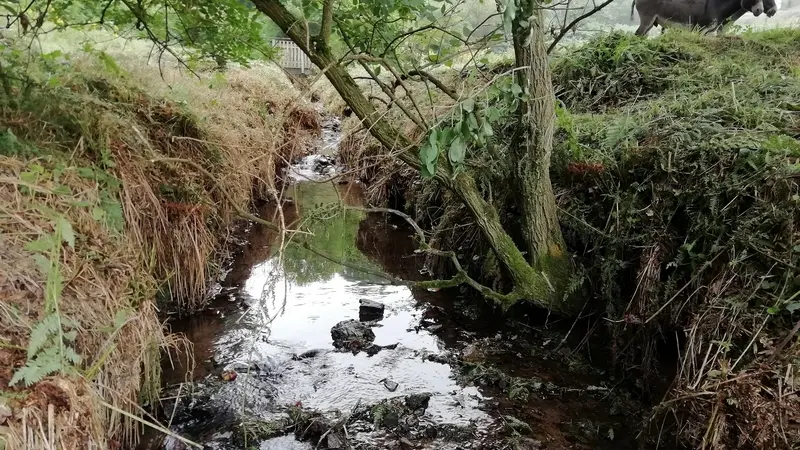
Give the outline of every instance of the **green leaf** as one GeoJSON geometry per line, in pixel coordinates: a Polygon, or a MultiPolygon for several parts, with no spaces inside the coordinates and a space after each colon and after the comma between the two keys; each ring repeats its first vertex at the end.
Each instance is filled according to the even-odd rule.
{"type": "Polygon", "coordinates": [[[482,126],[482,132],[484,136],[489,137],[493,136],[494,135],[493,130],[491,126],[488,122],[488,121],[484,120],[482,126]]]}
{"type": "Polygon", "coordinates": [[[430,135],[426,143],[420,147],[419,155],[422,167],[421,174],[426,178],[432,178],[436,171],[436,163],[438,159],[438,134],[437,130],[433,130],[430,135]]]}
{"type": "Polygon", "coordinates": [[[40,253],[44,253],[48,252],[53,249],[53,245],[51,237],[47,236],[36,240],[27,242],[24,247],[28,251],[40,253]]]}
{"type": "Polygon", "coordinates": [[[518,84],[514,82],[511,86],[511,91],[514,96],[517,97],[521,95],[523,91],[522,87],[518,84]]]}
{"type": "Polygon", "coordinates": [[[503,13],[503,24],[504,30],[507,36],[512,36],[512,24],[514,19],[516,15],[516,9],[517,11],[515,0],[506,0],[506,7],[503,13]]]}
{"type": "Polygon", "coordinates": [[[59,330],[59,323],[57,315],[48,315],[41,321],[36,324],[31,331],[31,333],[27,350],[27,356],[29,359],[34,357],[44,346],[51,335],[57,334],[59,330]]]}
{"type": "Polygon", "coordinates": [[[374,69],[375,76],[379,76],[380,75],[382,70],[382,66],[380,65],[379,65],[374,69]]]}
{"type": "Polygon", "coordinates": [[[52,191],[54,194],[67,196],[72,194],[73,193],[70,187],[65,185],[57,185],[52,191]]]}
{"type": "Polygon", "coordinates": [[[466,153],[466,145],[460,136],[456,136],[453,140],[450,146],[449,151],[449,158],[451,162],[455,165],[460,165],[464,160],[466,153]]]}
{"type": "Polygon", "coordinates": [[[51,263],[50,259],[41,254],[36,253],[33,258],[42,274],[45,275],[50,271],[51,263]]]}
{"type": "Polygon", "coordinates": [[[463,109],[466,113],[472,113],[474,109],[474,99],[470,98],[469,98],[465,100],[464,100],[461,105],[463,109]]]}
{"type": "Polygon", "coordinates": [[[62,216],[56,220],[56,225],[57,229],[61,236],[62,240],[74,249],[75,245],[75,235],[71,223],[62,216]]]}
{"type": "Polygon", "coordinates": [[[479,129],[476,116],[474,114],[470,113],[469,115],[468,113],[467,119],[469,124],[470,130],[475,130],[479,129]]]}

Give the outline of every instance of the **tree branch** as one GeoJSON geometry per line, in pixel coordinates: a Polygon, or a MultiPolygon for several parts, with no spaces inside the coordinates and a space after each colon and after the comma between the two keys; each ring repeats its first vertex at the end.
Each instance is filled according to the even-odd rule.
{"type": "MultiPolygon", "coordinates": [[[[548,47],[547,51],[548,55],[555,47],[565,36],[569,31],[579,23],[585,19],[595,14],[603,9],[615,0],[606,0],[606,1],[596,6],[591,10],[581,15],[568,24],[568,25],[561,30],[548,47]]],[[[566,18],[566,12],[565,15],[566,18]]]]}
{"type": "Polygon", "coordinates": [[[454,100],[458,101],[459,99],[457,93],[453,90],[447,86],[440,80],[428,72],[421,69],[417,69],[408,72],[408,76],[418,76],[423,79],[426,79],[432,83],[440,90],[454,100]]]}
{"type": "MultiPolygon", "coordinates": [[[[543,271],[530,265],[511,237],[504,229],[496,208],[481,195],[474,178],[464,171],[454,175],[449,171],[446,164],[438,164],[433,179],[462,201],[487,240],[498,260],[506,270],[515,288],[511,295],[494,297],[503,308],[509,308],[515,301],[523,299],[544,308],[548,308],[557,313],[572,314],[572,305],[553,297],[555,292],[543,271]]],[[[252,0],[253,4],[281,28],[309,57],[317,67],[327,68],[326,77],[375,139],[407,165],[417,170],[421,170],[421,162],[418,155],[419,143],[412,141],[389,123],[369,100],[347,71],[328,51],[316,51],[310,48],[306,40],[307,27],[296,19],[279,0],[252,0]]],[[[480,291],[490,297],[490,292],[480,291]]]]}
{"type": "Polygon", "coordinates": [[[333,20],[333,4],[334,0],[324,0],[323,6],[321,27],[318,38],[320,47],[325,51],[329,51],[329,43],[332,32],[333,20]]]}

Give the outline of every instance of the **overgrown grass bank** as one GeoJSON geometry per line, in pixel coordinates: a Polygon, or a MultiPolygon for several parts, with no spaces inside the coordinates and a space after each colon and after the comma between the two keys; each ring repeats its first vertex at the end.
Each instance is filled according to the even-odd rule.
{"type": "MultiPolygon", "coordinates": [[[[645,424],[652,439],[676,437],[691,448],[783,448],[800,441],[797,367],[800,357],[796,334],[800,299],[800,52],[800,29],[776,29],[731,36],[709,37],[675,30],[653,39],[640,39],[628,33],[612,33],[562,52],[553,58],[553,75],[559,101],[557,143],[551,172],[561,210],[561,223],[578,268],[571,287],[588,298],[586,310],[596,312],[598,335],[610,336],[614,367],[654,397],[655,408],[645,424]],[[666,394],[654,387],[673,380],[666,394]]],[[[409,171],[383,172],[372,164],[361,165],[359,173],[377,193],[399,188],[406,207],[431,234],[432,245],[458,251],[471,274],[501,290],[506,283],[486,242],[459,201],[433,183],[409,171]]],[[[500,98],[488,101],[505,115],[496,128],[493,147],[470,154],[469,167],[485,196],[494,203],[510,230],[517,221],[511,161],[505,149],[518,125],[500,98]]],[[[362,150],[375,145],[357,135],[343,142],[342,152],[380,158],[383,152],[362,150]]],[[[447,262],[432,259],[429,266],[440,275],[451,270],[447,262]]]]}
{"type": "Polygon", "coordinates": [[[99,51],[30,53],[6,39],[0,76],[3,98],[0,107],[0,371],[0,405],[12,413],[0,434],[0,447],[34,449],[112,449],[135,440],[142,411],[139,405],[157,398],[160,375],[160,348],[175,344],[177,339],[165,333],[157,316],[155,297],[162,298],[161,308],[190,312],[202,307],[208,284],[217,271],[228,227],[234,218],[233,205],[248,209],[253,197],[272,198],[277,169],[304,150],[320,129],[316,110],[303,100],[280,71],[266,66],[230,70],[224,74],[188,73],[173,66],[148,65],[145,59],[99,51]]]}
{"type": "Polygon", "coordinates": [[[675,377],[663,402],[655,408],[650,424],[653,435],[666,432],[675,434],[692,448],[783,448],[800,441],[797,363],[800,359],[795,325],[800,307],[800,74],[800,29],[780,29],[713,38],[683,33],[668,33],[656,40],[640,40],[625,34],[607,35],[564,55],[555,68],[560,98],[570,112],[561,114],[560,162],[553,167],[566,232],[572,247],[581,257],[584,281],[604,309],[618,367],[639,373],[645,390],[658,378],[675,377]],[[673,372],[671,359],[677,349],[677,369],[673,372]]]}

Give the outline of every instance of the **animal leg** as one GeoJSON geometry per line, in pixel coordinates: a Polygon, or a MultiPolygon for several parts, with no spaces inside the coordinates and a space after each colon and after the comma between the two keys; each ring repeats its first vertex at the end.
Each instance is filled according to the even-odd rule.
{"type": "Polygon", "coordinates": [[[638,28],[635,33],[636,36],[643,36],[647,34],[654,25],[657,19],[657,15],[642,15],[640,12],[640,24],[638,28]]]}

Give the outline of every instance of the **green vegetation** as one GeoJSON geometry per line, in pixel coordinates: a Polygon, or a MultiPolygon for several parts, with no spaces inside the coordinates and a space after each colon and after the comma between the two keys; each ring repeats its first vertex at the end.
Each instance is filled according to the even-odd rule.
{"type": "MultiPolygon", "coordinates": [[[[203,307],[209,277],[216,273],[235,207],[248,208],[254,195],[265,196],[274,189],[275,171],[281,159],[290,158],[318,133],[316,115],[279,71],[262,65],[247,69],[234,68],[222,74],[199,71],[197,79],[181,75],[175,62],[148,66],[146,53],[115,52],[112,44],[104,46],[108,51],[74,42],[72,50],[36,51],[27,39],[5,37],[0,53],[0,249],[0,290],[3,300],[0,304],[0,380],[3,403],[15,413],[0,441],[9,448],[47,448],[46,440],[55,437],[59,448],[107,448],[136,439],[139,422],[119,420],[118,411],[140,417],[140,404],[158,399],[160,378],[160,348],[181,344],[179,338],[164,334],[154,303],[160,292],[163,310],[190,312],[203,307]],[[22,434],[24,416],[28,429],[44,431],[22,434]],[[287,136],[293,136],[292,145],[282,145],[287,136]],[[61,405],[48,415],[48,405],[61,405]],[[58,430],[55,436],[47,435],[48,429],[58,430]]],[[[57,32],[38,41],[43,48],[65,42],[57,32]]]]}
{"type": "Polygon", "coordinates": [[[781,418],[795,411],[798,404],[777,399],[767,392],[784,383],[794,384],[793,367],[800,358],[797,347],[782,341],[798,319],[795,311],[800,308],[800,227],[800,140],[800,53],[794,42],[800,38],[800,30],[786,29],[713,39],[685,33],[670,33],[656,40],[636,40],[625,34],[606,35],[568,54],[555,67],[556,78],[563,89],[559,95],[573,115],[563,116],[555,183],[561,190],[562,222],[571,247],[581,253],[584,276],[610,319],[607,329],[620,351],[614,354],[621,368],[637,368],[654,380],[664,375],[666,359],[655,350],[663,338],[680,348],[677,378],[659,415],[677,413],[685,422],[680,434],[694,447],[711,442],[732,447],[743,441],[760,448],[798,440],[793,431],[779,431],[781,418]]]}
{"type": "MultiPolygon", "coordinates": [[[[486,7],[448,0],[379,2],[269,0],[177,3],[58,1],[3,4],[17,25],[3,35],[0,57],[0,267],[0,378],[5,389],[0,397],[14,408],[9,443],[44,449],[45,432],[22,435],[21,429],[58,429],[62,448],[106,447],[133,442],[137,425],[118,419],[119,411],[139,417],[139,406],[158,397],[159,349],[177,342],[160,327],[155,307],[189,313],[203,308],[208,281],[218,270],[223,239],[235,215],[249,210],[253,196],[277,201],[276,170],[303,152],[319,129],[318,116],[278,69],[258,62],[275,54],[268,41],[279,29],[303,49],[327,80],[316,84],[337,112],[352,111],[339,156],[366,185],[369,202],[404,209],[420,225],[420,248],[442,287],[465,284],[506,312],[524,301],[568,319],[592,317],[597,342],[610,342],[613,370],[635,377],[641,391],[655,398],[649,437],[667,433],[692,447],[727,448],[744,445],[767,449],[800,440],[800,431],[786,425],[798,412],[797,385],[800,271],[800,162],[800,31],[787,29],[714,37],[672,31],[655,39],[638,39],[626,33],[610,33],[548,55],[552,32],[537,0],[510,0],[486,7]],[[489,50],[505,41],[514,49],[514,60],[489,50]],[[68,405],[47,416],[48,404],[68,405]],[[672,380],[666,394],[655,387],[672,380]]],[[[322,184],[304,193],[303,220],[297,227],[309,235],[284,248],[283,265],[300,283],[325,279],[345,266],[375,269],[354,246],[363,212],[347,209],[337,192],[322,184]]],[[[506,378],[504,391],[521,403],[542,387],[506,378]]],[[[493,370],[474,366],[472,380],[495,378],[493,370]]],[[[267,426],[254,435],[278,432],[267,426]]]]}

